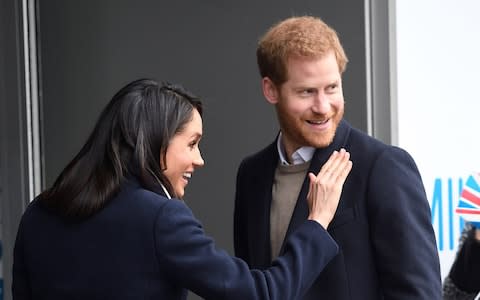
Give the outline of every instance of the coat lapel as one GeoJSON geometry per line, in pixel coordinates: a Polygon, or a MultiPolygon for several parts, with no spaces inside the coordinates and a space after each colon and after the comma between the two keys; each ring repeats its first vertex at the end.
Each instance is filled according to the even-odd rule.
{"type": "Polygon", "coordinates": [[[276,141],[264,149],[264,150],[260,156],[259,164],[256,169],[254,183],[255,181],[254,194],[256,198],[254,201],[257,205],[255,210],[251,210],[249,214],[253,214],[252,219],[259,222],[250,223],[249,234],[253,237],[249,240],[254,241],[255,245],[254,247],[255,251],[251,251],[252,255],[252,265],[259,267],[268,267],[271,263],[270,219],[270,210],[272,199],[272,189],[275,171],[279,160],[276,141]]]}
{"type": "Polygon", "coordinates": [[[306,197],[308,193],[309,184],[308,173],[310,172],[317,174],[322,166],[328,159],[334,150],[338,150],[345,146],[350,131],[350,127],[346,122],[342,120],[337,129],[333,142],[327,148],[318,148],[313,155],[309,169],[305,178],[294,209],[280,253],[282,254],[286,239],[292,231],[293,231],[303,222],[308,218],[309,211],[306,197]]]}

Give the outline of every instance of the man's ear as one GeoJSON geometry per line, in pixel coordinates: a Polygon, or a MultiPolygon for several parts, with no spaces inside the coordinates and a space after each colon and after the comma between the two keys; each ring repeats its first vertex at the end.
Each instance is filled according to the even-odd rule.
{"type": "Polygon", "coordinates": [[[278,96],[279,94],[276,86],[268,77],[264,77],[262,80],[262,88],[264,96],[266,99],[270,104],[274,104],[278,103],[278,96]]]}

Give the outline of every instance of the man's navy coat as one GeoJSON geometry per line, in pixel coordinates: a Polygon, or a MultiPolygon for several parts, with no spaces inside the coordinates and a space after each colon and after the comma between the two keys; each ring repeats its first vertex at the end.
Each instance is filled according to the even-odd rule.
{"type": "MultiPolygon", "coordinates": [[[[347,122],[341,121],[331,145],[324,149],[317,149],[312,159],[309,171],[316,174],[334,150],[344,148],[350,152],[353,167],[346,181],[338,209],[328,230],[340,247],[339,253],[321,274],[305,299],[364,300],[383,299],[414,300],[432,300],[441,299],[441,285],[439,261],[434,233],[431,223],[430,210],[420,175],[412,158],[407,152],[399,148],[386,145],[353,128],[347,122]]],[[[234,222],[235,254],[247,261],[251,267],[260,268],[268,266],[271,260],[270,235],[270,210],[274,173],[279,161],[276,141],[263,150],[244,159],[238,170],[234,222]]],[[[305,200],[308,188],[308,175],[301,190],[287,233],[287,237],[308,216],[308,208],[305,200]]]]}

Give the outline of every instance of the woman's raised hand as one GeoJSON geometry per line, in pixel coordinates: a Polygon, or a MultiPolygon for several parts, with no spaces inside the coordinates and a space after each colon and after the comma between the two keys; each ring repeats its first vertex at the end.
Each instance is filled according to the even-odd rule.
{"type": "Polygon", "coordinates": [[[317,221],[319,223],[326,229],[333,218],[339,202],[344,182],[352,167],[352,163],[349,159],[350,155],[344,148],[339,151],[334,151],[326,163],[322,167],[317,176],[309,172],[310,186],[307,198],[310,212],[308,219],[317,221]]]}

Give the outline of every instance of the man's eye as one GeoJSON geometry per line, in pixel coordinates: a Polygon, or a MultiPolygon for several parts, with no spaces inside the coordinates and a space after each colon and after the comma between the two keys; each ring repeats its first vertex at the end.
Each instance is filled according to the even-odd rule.
{"type": "Polygon", "coordinates": [[[299,94],[304,95],[309,95],[315,92],[314,91],[313,89],[306,89],[299,92],[301,93],[299,94]]]}
{"type": "Polygon", "coordinates": [[[333,91],[337,89],[338,85],[336,84],[331,84],[333,85],[329,85],[327,88],[328,91],[333,91]]]}

